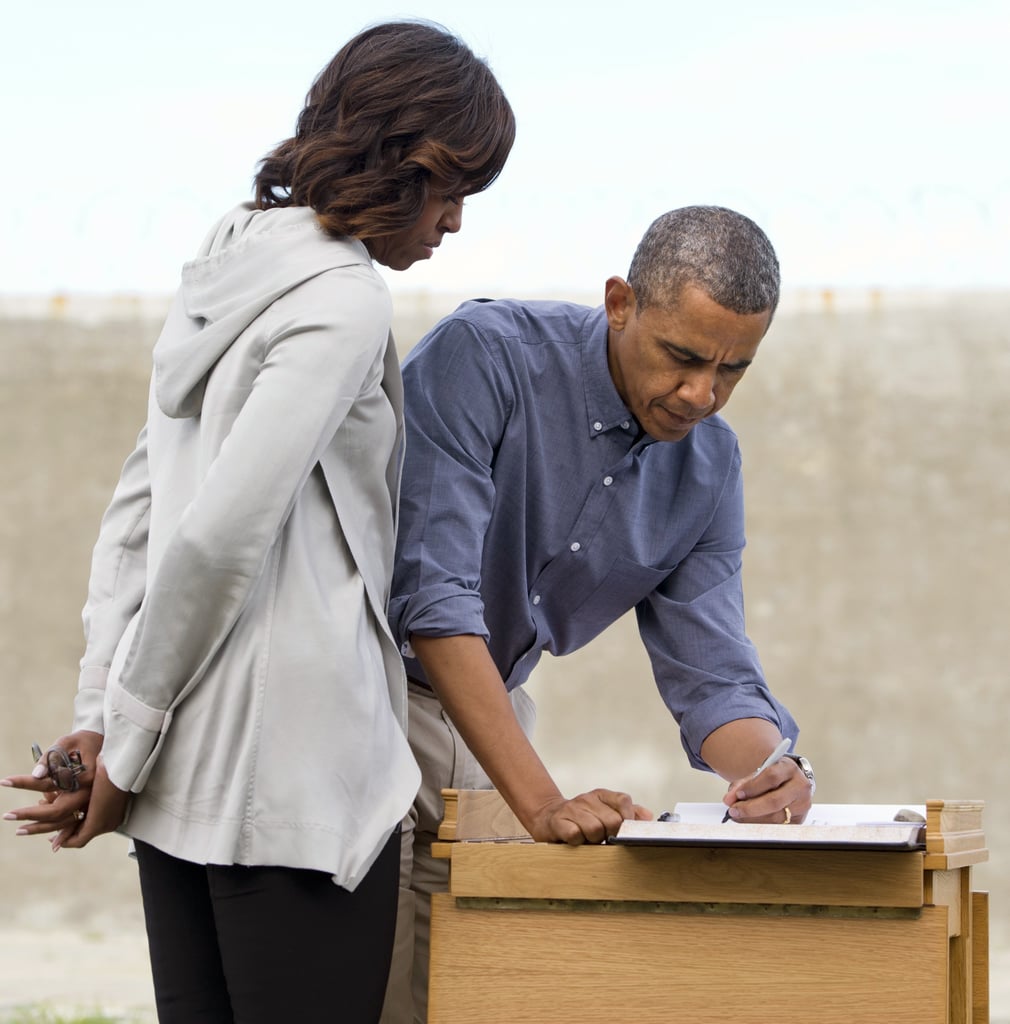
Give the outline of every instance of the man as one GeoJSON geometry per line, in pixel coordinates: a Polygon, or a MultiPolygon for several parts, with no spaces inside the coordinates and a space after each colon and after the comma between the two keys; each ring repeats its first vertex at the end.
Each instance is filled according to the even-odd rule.
{"type": "Polygon", "coordinates": [[[791,758],[753,774],[784,736],[795,741],[798,729],[788,712],[768,691],[755,650],[745,634],[740,573],[744,534],[740,457],[735,435],[718,415],[757,353],[779,300],[779,268],[765,233],[743,215],[718,207],[693,207],[669,212],[652,224],[636,251],[627,280],[610,277],[600,309],[559,302],[469,302],[436,326],[403,362],[408,443],[390,616],[411,679],[409,737],[423,774],[422,789],[404,829],[400,937],[383,1020],[410,1021],[404,948],[415,922],[414,1019],[426,1019],[428,895],[445,887],[448,865],[429,856],[442,811],[440,788],[497,788],[535,840],[601,843],[627,818],[652,816],[626,794],[600,789],[566,799],[531,746],[533,704],[522,688],[544,650],[560,656],[581,647],[633,607],[659,689],[680,727],[681,740],[692,764],[731,782],[725,801],[733,819],[751,821],[800,821],[810,806],[813,779],[791,758]]]}

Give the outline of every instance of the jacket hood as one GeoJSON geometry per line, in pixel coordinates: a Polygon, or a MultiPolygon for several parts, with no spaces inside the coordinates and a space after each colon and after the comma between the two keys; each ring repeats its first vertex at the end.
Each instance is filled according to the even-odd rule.
{"type": "Polygon", "coordinates": [[[321,229],[312,208],[299,207],[256,210],[244,203],[231,211],[210,230],[195,258],[183,266],[181,288],[154,350],[155,395],[160,409],[171,418],[186,418],[200,414],[207,375],[232,342],[277,298],[322,272],[355,264],[372,265],[365,244],[351,237],[336,240],[321,229]]]}

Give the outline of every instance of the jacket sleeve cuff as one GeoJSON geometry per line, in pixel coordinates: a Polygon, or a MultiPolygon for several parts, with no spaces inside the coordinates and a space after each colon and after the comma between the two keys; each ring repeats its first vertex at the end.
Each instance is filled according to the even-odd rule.
{"type": "Polygon", "coordinates": [[[121,688],[116,687],[108,692],[105,707],[105,741],[102,752],[103,761],[110,780],[116,787],[125,791],[141,792],[155,763],[172,717],[171,712],[149,707],[121,688]]]}
{"type": "Polygon", "coordinates": [[[103,723],[103,711],[106,682],[108,671],[107,667],[90,666],[82,668],[79,678],[78,691],[74,699],[73,732],[84,730],[102,734],[104,730],[103,723]]]}

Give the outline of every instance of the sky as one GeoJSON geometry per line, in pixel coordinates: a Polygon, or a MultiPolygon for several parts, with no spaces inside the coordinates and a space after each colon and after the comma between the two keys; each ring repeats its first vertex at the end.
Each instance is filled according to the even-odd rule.
{"type": "Polygon", "coordinates": [[[677,206],[711,202],[745,212],[766,230],[779,252],[785,288],[1010,288],[1010,8],[1004,0],[849,0],[764,0],[596,2],[413,0],[405,4],[243,0],[174,0],[170,5],[117,0],[4,2],[0,79],[4,130],[0,145],[6,207],[0,258],[0,294],[169,293],[211,222],[249,195],[257,160],[290,134],[312,78],[348,38],[373,22],[404,17],[437,20],[461,36],[494,69],[517,115],[517,141],[505,171],[489,191],[466,200],[463,229],[424,263],[402,273],[383,271],[392,289],[500,296],[600,292],[608,275],[625,275],[637,241],[654,217],[677,206]]]}

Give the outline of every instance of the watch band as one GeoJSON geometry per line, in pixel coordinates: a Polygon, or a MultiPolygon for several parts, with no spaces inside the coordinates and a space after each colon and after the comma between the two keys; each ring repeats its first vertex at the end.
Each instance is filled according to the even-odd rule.
{"type": "Polygon", "coordinates": [[[811,764],[807,758],[798,754],[789,753],[784,756],[794,761],[811,784],[811,794],[816,790],[816,783],[815,774],[811,764]]]}

